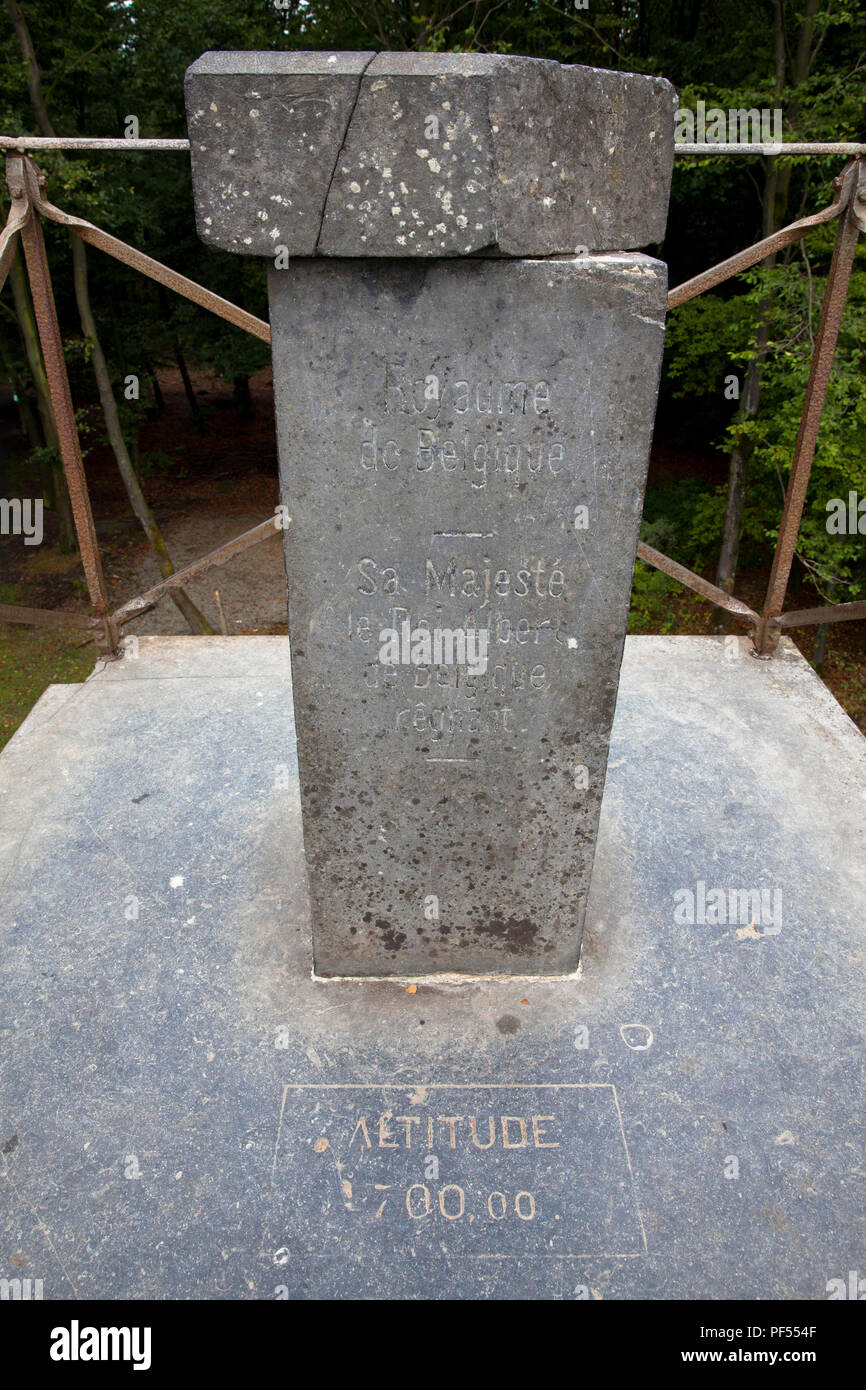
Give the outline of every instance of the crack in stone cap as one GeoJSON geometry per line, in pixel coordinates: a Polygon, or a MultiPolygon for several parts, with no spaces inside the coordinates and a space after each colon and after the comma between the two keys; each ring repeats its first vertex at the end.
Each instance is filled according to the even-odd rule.
{"type": "Polygon", "coordinates": [[[203,55],[186,71],[185,90],[198,235],[209,245],[243,254],[273,257],[280,246],[293,256],[374,257],[443,257],[484,253],[520,257],[635,249],[663,239],[673,159],[674,88],[663,79],[527,58],[492,55],[347,52],[216,52],[203,55]]]}

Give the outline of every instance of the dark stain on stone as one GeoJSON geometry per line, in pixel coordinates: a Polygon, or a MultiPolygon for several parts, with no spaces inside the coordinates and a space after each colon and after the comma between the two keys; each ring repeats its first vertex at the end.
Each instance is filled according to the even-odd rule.
{"type": "Polygon", "coordinates": [[[520,1021],[516,1016],[509,1014],[505,1014],[496,1020],[496,1028],[503,1034],[512,1034],[517,1032],[520,1026],[520,1021]]]}
{"type": "Polygon", "coordinates": [[[17,1133],[16,1133],[0,1147],[0,1151],[5,1155],[12,1153],[18,1146],[19,1141],[17,1133]]]}
{"type": "Polygon", "coordinates": [[[487,915],[483,921],[477,924],[475,930],[482,934],[500,938],[507,951],[513,954],[532,951],[539,928],[529,917],[518,918],[513,915],[507,918],[487,915]]]}
{"type": "MultiPolygon", "coordinates": [[[[391,276],[390,292],[393,298],[407,311],[413,309],[418,298],[422,294],[428,273],[428,266],[421,260],[390,260],[391,276]]],[[[362,282],[370,295],[378,297],[381,291],[377,279],[372,276],[362,282]]]]}
{"type": "Polygon", "coordinates": [[[383,943],[388,950],[396,953],[405,944],[407,939],[406,934],[393,926],[387,919],[377,917],[375,925],[382,935],[383,943]]]}
{"type": "Polygon", "coordinates": [[[138,796],[131,799],[133,804],[139,804],[145,799],[150,796],[150,792],[145,792],[138,796]]]}

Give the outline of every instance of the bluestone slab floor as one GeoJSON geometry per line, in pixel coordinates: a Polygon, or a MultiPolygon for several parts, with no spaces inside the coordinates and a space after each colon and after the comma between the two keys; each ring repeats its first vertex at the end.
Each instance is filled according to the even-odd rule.
{"type": "Polygon", "coordinates": [[[866,1268],[863,1136],[866,743],[789,641],[771,663],[752,659],[744,639],[634,637],[627,639],[580,974],[569,979],[486,981],[319,981],[312,978],[286,638],[151,638],[80,686],[52,686],[0,757],[0,1276],[43,1280],[44,1298],[827,1298],[827,1282],[866,1268]]]}

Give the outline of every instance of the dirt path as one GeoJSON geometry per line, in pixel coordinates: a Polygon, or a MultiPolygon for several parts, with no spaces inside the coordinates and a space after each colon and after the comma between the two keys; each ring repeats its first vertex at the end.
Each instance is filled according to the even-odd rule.
{"type": "MultiPolygon", "coordinates": [[[[275,530],[274,535],[186,586],[188,593],[217,632],[222,630],[214,590],[218,588],[229,634],[259,633],[264,634],[287,630],[286,586],[281,533],[275,530]]],[[[164,535],[175,564],[179,569],[263,521],[262,512],[255,514],[177,516],[164,522],[164,535]]],[[[152,635],[184,635],[190,632],[179,610],[165,597],[150,611],[126,625],[127,634],[152,635]]],[[[120,582],[112,586],[112,597],[120,604],[158,582],[160,577],[154,558],[147,552],[136,557],[120,574],[120,582]]]]}

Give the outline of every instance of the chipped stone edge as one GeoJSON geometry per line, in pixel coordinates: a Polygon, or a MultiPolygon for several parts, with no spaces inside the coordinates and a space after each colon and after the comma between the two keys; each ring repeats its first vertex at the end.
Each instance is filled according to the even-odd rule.
{"type": "Polygon", "coordinates": [[[518,982],[528,982],[534,985],[573,983],[583,980],[583,968],[581,962],[573,972],[554,974],[523,973],[505,974],[496,973],[484,974],[453,972],[407,975],[335,975],[325,976],[317,974],[314,965],[310,971],[310,978],[314,984],[335,984],[344,983],[355,984],[380,983],[398,985],[405,989],[407,985],[430,986],[447,991],[464,987],[474,987],[495,984],[510,984],[518,982]]]}

